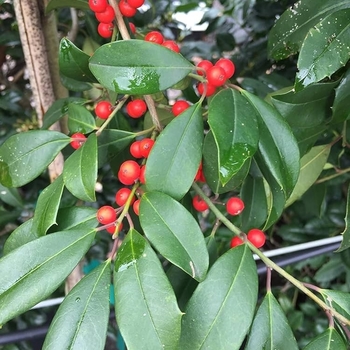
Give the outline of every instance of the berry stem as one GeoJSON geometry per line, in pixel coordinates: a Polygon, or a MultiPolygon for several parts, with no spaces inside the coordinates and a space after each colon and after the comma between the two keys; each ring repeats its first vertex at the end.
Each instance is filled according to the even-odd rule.
{"type": "MultiPolygon", "coordinates": [[[[260,257],[267,267],[276,271],[277,272],[314,301],[316,303],[326,312],[330,312],[332,316],[336,317],[339,321],[341,323],[345,325],[350,325],[350,320],[345,317],[339,313],[334,309],[328,305],[310,290],[301,282],[287,272],[267,257],[257,248],[247,240],[245,242],[251,250],[254,253],[260,257]]],[[[211,210],[215,215],[229,229],[236,235],[239,236],[241,232],[241,230],[233,224],[222,214],[205,194],[195,181],[192,185],[192,187],[202,198],[208,205],[211,210]]]]}

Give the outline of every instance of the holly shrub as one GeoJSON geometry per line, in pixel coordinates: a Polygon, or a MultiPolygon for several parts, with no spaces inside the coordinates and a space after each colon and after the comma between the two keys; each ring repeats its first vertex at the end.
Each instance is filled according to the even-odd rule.
{"type": "Polygon", "coordinates": [[[237,349],[348,349],[350,329],[349,259],[343,259],[350,246],[348,204],[343,202],[342,188],[336,197],[322,185],[335,178],[341,186],[347,179],[348,126],[350,89],[350,0],[300,0],[287,9],[288,2],[261,1],[221,2],[223,8],[207,10],[202,21],[210,24],[205,33],[213,35],[214,44],[202,42],[171,25],[170,12],[188,12],[199,4],[186,2],[180,5],[159,1],[152,2],[120,0],[100,1],[73,0],[69,2],[50,0],[46,12],[68,13],[66,6],[76,7],[87,28],[86,37],[73,42],[65,36],[60,41],[58,62],[62,82],[70,91],[70,97],[57,99],[45,113],[42,125],[3,136],[0,148],[0,180],[2,193],[10,193],[13,200],[5,205],[15,206],[21,192],[40,179],[45,184],[47,166],[60,154],[64,160],[63,172],[37,194],[34,214],[6,238],[0,263],[0,325],[4,326],[53,294],[81,260],[104,243],[109,252],[100,255],[100,264],[82,278],[66,296],[52,321],[42,349],[104,349],[110,313],[110,290],[112,285],[117,326],[128,349],[232,350],[237,349]],[[309,274],[299,274],[307,263],[283,269],[264,254],[271,248],[339,234],[344,238],[329,266],[325,256],[309,265],[309,274]],[[337,224],[310,225],[324,213],[332,221],[332,207],[324,207],[324,198],[333,196],[333,200],[343,204],[337,224]],[[267,286],[259,282],[255,260],[258,256],[267,267],[267,286]],[[329,277],[322,280],[322,264],[342,278],[331,286],[329,277]],[[67,117],[68,133],[51,129],[51,125],[67,117]],[[325,321],[315,332],[302,319],[312,321],[315,317],[325,321]],[[229,29],[234,27],[244,32],[236,43],[229,29]],[[276,285],[286,283],[283,292],[271,283],[271,270],[276,277],[276,285]],[[302,333],[302,327],[309,330],[309,336],[302,333]]]}

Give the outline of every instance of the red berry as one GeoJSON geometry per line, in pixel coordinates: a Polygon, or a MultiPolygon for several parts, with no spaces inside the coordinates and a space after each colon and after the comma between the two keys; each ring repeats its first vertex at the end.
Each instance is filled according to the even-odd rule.
{"type": "Polygon", "coordinates": [[[126,17],[133,17],[136,13],[137,12],[136,8],[133,7],[128,4],[127,0],[120,0],[120,1],[118,4],[119,9],[122,15],[126,17]]]}
{"type": "Polygon", "coordinates": [[[244,243],[242,239],[240,237],[236,236],[235,236],[231,239],[230,243],[230,247],[232,248],[235,247],[244,243]]]}
{"type": "Polygon", "coordinates": [[[107,0],[89,0],[89,5],[90,9],[94,12],[103,12],[107,6],[108,4],[107,0]]]}
{"type": "Polygon", "coordinates": [[[114,28],[114,27],[113,23],[99,23],[97,30],[100,36],[104,38],[110,38],[112,35],[114,28]]]}
{"type": "Polygon", "coordinates": [[[176,101],[172,107],[172,113],[175,115],[173,116],[177,116],[187,109],[190,105],[187,101],[181,100],[177,101],[176,101]]]}
{"type": "Polygon", "coordinates": [[[203,95],[205,91],[205,96],[208,97],[212,95],[216,92],[216,87],[210,84],[204,83],[198,83],[197,88],[199,95],[203,95]],[[206,92],[205,90],[206,87],[206,92]]]}
{"type": "Polygon", "coordinates": [[[192,202],[193,206],[197,211],[202,212],[208,209],[209,207],[207,203],[198,195],[195,195],[193,198],[192,202]]]}
{"type": "Polygon", "coordinates": [[[116,220],[117,216],[115,209],[111,206],[103,206],[99,208],[96,215],[97,217],[97,219],[100,223],[105,225],[113,222],[116,220]]]}
{"type": "Polygon", "coordinates": [[[96,104],[95,109],[96,116],[102,119],[107,119],[109,116],[112,110],[112,104],[108,101],[101,101],[96,104]]]}
{"type": "Polygon", "coordinates": [[[155,142],[153,139],[149,138],[145,138],[140,141],[140,152],[142,156],[142,157],[147,158],[155,142]]]}
{"type": "Polygon", "coordinates": [[[213,63],[211,61],[207,60],[203,60],[197,64],[197,68],[203,68],[201,69],[197,69],[197,72],[198,74],[203,76],[205,71],[205,73],[207,72],[209,68],[213,67],[213,63]],[[204,69],[204,73],[203,71],[204,69]]]}
{"type": "Polygon", "coordinates": [[[256,248],[260,248],[261,247],[265,244],[266,238],[264,232],[258,229],[251,229],[247,234],[247,238],[256,248]]]}
{"type": "Polygon", "coordinates": [[[134,99],[127,104],[126,109],[127,112],[130,117],[135,118],[140,118],[147,110],[147,106],[144,100],[138,99],[134,99]]]}
{"type": "Polygon", "coordinates": [[[138,140],[134,142],[130,145],[130,152],[133,157],[137,158],[141,158],[143,157],[141,153],[140,146],[140,140],[138,140]]]}
{"type": "Polygon", "coordinates": [[[180,51],[180,49],[176,42],[171,40],[165,40],[164,42],[163,40],[162,46],[166,47],[171,50],[177,53],[181,52],[180,51]]]}
{"type": "Polygon", "coordinates": [[[134,8],[138,8],[142,6],[144,4],[145,0],[126,0],[129,5],[134,8]]]}
{"type": "Polygon", "coordinates": [[[235,66],[234,64],[231,60],[224,58],[220,58],[215,64],[215,66],[219,66],[223,68],[225,72],[227,79],[231,78],[234,74],[235,70],[235,66]]]}
{"type": "Polygon", "coordinates": [[[146,182],[145,177],[146,165],[142,165],[144,166],[141,166],[139,179],[140,183],[145,184],[146,182]]]}
{"type": "Polygon", "coordinates": [[[152,31],[152,32],[147,33],[144,39],[146,41],[155,43],[160,44],[162,44],[164,42],[164,38],[162,34],[160,32],[156,31],[152,31]]]}
{"type": "Polygon", "coordinates": [[[113,7],[109,5],[107,5],[106,9],[102,12],[96,12],[95,14],[96,18],[99,22],[106,23],[110,23],[114,20],[115,16],[115,13],[113,7]]]}
{"type": "Polygon", "coordinates": [[[222,67],[218,66],[214,66],[210,68],[209,68],[207,72],[207,77],[208,83],[217,87],[224,85],[227,79],[227,77],[225,71],[222,67]]]}
{"type": "Polygon", "coordinates": [[[119,181],[125,185],[130,185],[134,183],[139,177],[140,173],[140,167],[138,163],[132,160],[127,160],[121,164],[118,174],[118,177],[119,181]]]}
{"type": "MultiPolygon", "coordinates": [[[[129,188],[123,187],[118,190],[115,195],[115,200],[118,206],[123,206],[129,198],[131,191],[129,188]]],[[[131,204],[135,201],[135,197],[133,196],[130,203],[131,204]]]]}
{"type": "Polygon", "coordinates": [[[202,161],[200,164],[194,180],[194,181],[205,182],[206,182],[204,175],[202,165],[202,161]]]}
{"type": "Polygon", "coordinates": [[[133,23],[129,22],[130,31],[134,34],[136,33],[136,27],[133,23]]]}
{"type": "Polygon", "coordinates": [[[71,140],[70,145],[75,149],[77,149],[81,147],[86,140],[86,136],[84,134],[80,133],[73,133],[75,134],[71,135],[71,140]]]}
{"type": "Polygon", "coordinates": [[[139,215],[139,209],[140,203],[140,199],[137,199],[133,204],[133,209],[136,215],[139,215]]]}
{"type": "Polygon", "coordinates": [[[231,215],[239,215],[243,210],[245,206],[243,201],[240,198],[236,197],[230,197],[226,203],[226,211],[231,215]]]}
{"type": "MultiPolygon", "coordinates": [[[[113,225],[106,228],[107,232],[111,234],[112,235],[114,234],[116,229],[116,225],[114,223],[113,225]]],[[[118,232],[120,232],[123,228],[123,223],[120,223],[118,228],[118,232]]]]}

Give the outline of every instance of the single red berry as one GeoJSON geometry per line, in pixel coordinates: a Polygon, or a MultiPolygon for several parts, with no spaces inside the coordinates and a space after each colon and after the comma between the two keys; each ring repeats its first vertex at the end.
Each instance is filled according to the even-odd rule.
{"type": "Polygon", "coordinates": [[[240,198],[236,197],[230,197],[226,203],[226,211],[231,215],[239,215],[243,210],[245,206],[243,201],[240,198]]]}
{"type": "Polygon", "coordinates": [[[204,175],[202,164],[202,162],[201,162],[197,171],[194,181],[205,182],[206,182],[204,175]]]}
{"type": "Polygon", "coordinates": [[[140,183],[145,184],[146,182],[145,177],[146,165],[142,165],[144,166],[141,166],[139,179],[140,183]]]}
{"type": "Polygon", "coordinates": [[[149,138],[145,138],[140,141],[140,152],[142,156],[142,157],[147,158],[155,142],[153,139],[149,138]]]}
{"type": "Polygon", "coordinates": [[[121,164],[120,168],[118,172],[118,177],[119,181],[125,185],[130,185],[134,183],[139,177],[140,173],[140,165],[136,162],[132,160],[127,160],[121,164]]]}
{"type": "Polygon", "coordinates": [[[138,217],[139,213],[140,199],[137,199],[133,204],[133,209],[136,215],[137,215],[138,217]]]}
{"type": "Polygon", "coordinates": [[[109,116],[112,110],[112,104],[108,101],[101,101],[96,104],[95,109],[96,116],[102,119],[107,119],[109,116]]]}
{"type": "Polygon", "coordinates": [[[207,72],[207,77],[208,83],[217,87],[224,85],[227,79],[227,77],[225,71],[222,67],[218,66],[214,66],[210,68],[209,68],[207,72]]]}
{"type": "Polygon", "coordinates": [[[107,6],[108,4],[107,0],[89,0],[89,5],[90,9],[94,12],[103,12],[107,6]]]}
{"type": "MultiPolygon", "coordinates": [[[[131,191],[129,188],[123,187],[118,190],[115,195],[115,200],[118,206],[123,206],[129,198],[131,191]]],[[[135,201],[135,197],[133,196],[130,203],[131,204],[135,201]]]]}
{"type": "Polygon", "coordinates": [[[203,76],[208,70],[209,68],[213,67],[213,63],[211,61],[207,60],[203,60],[197,64],[197,68],[201,68],[202,69],[197,69],[197,72],[198,74],[203,76]]]}
{"type": "Polygon", "coordinates": [[[136,33],[136,27],[133,23],[129,22],[130,31],[134,34],[136,33]]]}
{"type": "Polygon", "coordinates": [[[230,243],[230,247],[233,248],[240,245],[244,243],[242,239],[240,237],[236,236],[235,236],[231,239],[230,243]]]}
{"type": "MultiPolygon", "coordinates": [[[[112,236],[115,233],[116,229],[116,224],[114,224],[106,228],[107,232],[111,234],[112,236]]],[[[123,228],[123,223],[120,223],[118,227],[118,232],[120,232],[123,228]]]]}
{"type": "Polygon", "coordinates": [[[219,66],[223,68],[225,72],[227,79],[231,78],[234,74],[235,70],[235,66],[234,64],[231,60],[224,58],[220,58],[215,64],[215,66],[219,66]]]}
{"type": "Polygon", "coordinates": [[[78,149],[79,148],[83,145],[86,140],[86,136],[84,134],[80,133],[73,133],[75,134],[71,135],[71,140],[70,144],[74,149],[78,149]]]}
{"type": "Polygon", "coordinates": [[[114,29],[114,27],[113,23],[99,23],[97,30],[100,36],[107,39],[111,37],[114,29]]]}
{"type": "Polygon", "coordinates": [[[178,100],[180,101],[176,101],[172,107],[172,113],[175,115],[173,116],[177,116],[187,109],[190,105],[187,101],[183,100],[178,100]]]}
{"type": "Polygon", "coordinates": [[[140,118],[147,110],[147,106],[144,100],[140,99],[134,99],[127,104],[126,109],[127,112],[130,117],[135,118],[140,118]]]}
{"type": "Polygon", "coordinates": [[[163,40],[162,46],[163,46],[177,53],[181,52],[180,51],[180,49],[176,42],[171,40],[165,40],[164,42],[163,40]]]}
{"type": "Polygon", "coordinates": [[[260,248],[261,247],[265,244],[266,238],[264,232],[258,229],[251,229],[247,234],[247,238],[256,248],[260,248]]]}
{"type": "Polygon", "coordinates": [[[152,31],[148,33],[145,36],[144,40],[150,42],[156,43],[158,44],[162,44],[164,42],[164,38],[162,34],[158,31],[152,31]]]}
{"type": "Polygon", "coordinates": [[[207,203],[198,195],[195,195],[193,198],[192,202],[193,206],[197,211],[202,212],[208,209],[209,207],[207,203]]]}
{"type": "Polygon", "coordinates": [[[113,222],[116,220],[117,216],[115,209],[111,206],[103,206],[99,208],[96,215],[97,217],[97,219],[100,223],[105,225],[113,222]]]}
{"type": "Polygon", "coordinates": [[[143,157],[141,153],[140,146],[140,140],[138,140],[134,142],[130,145],[130,152],[133,157],[137,158],[141,158],[143,157]]]}
{"type": "Polygon", "coordinates": [[[216,87],[213,85],[206,83],[198,83],[197,88],[199,95],[203,95],[205,92],[205,96],[208,97],[212,95],[216,92],[216,87]]]}
{"type": "Polygon", "coordinates": [[[109,5],[107,5],[106,9],[102,12],[96,12],[95,14],[96,18],[99,22],[106,23],[110,23],[114,20],[115,16],[115,13],[113,7],[109,5]]]}
{"type": "Polygon", "coordinates": [[[126,0],[131,7],[138,8],[142,6],[144,4],[145,0],[126,0]]]}
{"type": "Polygon", "coordinates": [[[120,0],[120,1],[118,4],[119,9],[122,15],[126,17],[132,17],[136,14],[137,10],[137,9],[129,5],[130,4],[126,1],[128,0],[120,0]]]}

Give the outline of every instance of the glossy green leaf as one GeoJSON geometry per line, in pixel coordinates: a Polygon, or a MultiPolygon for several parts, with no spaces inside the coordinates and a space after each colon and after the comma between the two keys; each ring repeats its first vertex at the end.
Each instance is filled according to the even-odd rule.
{"type": "Polygon", "coordinates": [[[0,305],[1,309],[0,318],[0,325],[1,325],[27,310],[51,294],[59,286],[78,263],[83,256],[90,247],[95,235],[95,231],[79,230],[71,230],[69,231],[63,231],[44,236],[30,242],[9,253],[0,259],[0,269],[2,272],[0,276],[0,305]]]}
{"type": "Polygon", "coordinates": [[[332,123],[338,123],[343,122],[349,118],[350,114],[349,108],[350,88],[350,69],[348,69],[345,74],[339,85],[335,88],[335,96],[332,108],[332,112],[333,114],[332,119],[332,123]]]}
{"type": "Polygon", "coordinates": [[[8,254],[9,253],[13,250],[35,239],[39,238],[39,235],[33,229],[32,231],[33,218],[31,218],[23,223],[14,230],[10,235],[5,242],[3,251],[4,255],[8,254]]]}
{"type": "Polygon", "coordinates": [[[121,93],[136,95],[152,94],[167,89],[180,81],[194,69],[193,65],[181,55],[160,45],[141,40],[124,40],[106,44],[97,49],[90,60],[90,69],[100,83],[105,87],[113,91],[121,93]]]}
{"type": "Polygon", "coordinates": [[[245,162],[253,156],[258,147],[259,133],[256,110],[238,91],[231,89],[224,89],[214,96],[209,104],[208,117],[208,121],[217,145],[219,156],[219,172],[221,185],[224,185],[242,168],[245,162]]]}
{"type": "Polygon", "coordinates": [[[250,160],[246,161],[243,165],[241,169],[223,186],[220,182],[219,177],[219,171],[218,152],[216,143],[213,135],[210,130],[206,135],[204,139],[203,152],[203,169],[206,181],[206,182],[212,191],[219,194],[228,192],[233,190],[241,185],[248,173],[250,166],[250,160]]]}
{"type": "Polygon", "coordinates": [[[307,345],[303,350],[321,350],[319,349],[326,350],[345,350],[347,349],[346,345],[344,341],[337,331],[333,328],[328,328],[327,330],[320,334],[309,343],[307,345]]]}
{"type": "Polygon", "coordinates": [[[346,249],[350,248],[350,186],[348,187],[347,196],[346,212],[345,221],[345,227],[343,233],[342,231],[343,239],[340,246],[340,248],[336,251],[338,252],[342,251],[346,249]]]}
{"type": "Polygon", "coordinates": [[[289,126],[277,110],[267,103],[256,96],[244,90],[243,93],[256,109],[258,112],[258,117],[260,133],[259,146],[258,152],[262,160],[269,169],[270,172],[278,183],[287,197],[290,195],[297,181],[299,173],[299,151],[297,143],[289,126]]]}
{"type": "Polygon", "coordinates": [[[67,7],[72,7],[78,9],[85,10],[89,10],[88,2],[85,0],[50,0],[47,5],[44,12],[48,13],[53,10],[56,9],[67,7]]]}
{"type": "Polygon", "coordinates": [[[350,293],[346,292],[339,291],[327,289],[321,289],[320,292],[323,296],[324,300],[328,305],[332,307],[346,318],[350,319],[350,293]]]}
{"type": "Polygon", "coordinates": [[[75,350],[87,349],[102,350],[105,348],[106,336],[110,310],[109,306],[110,282],[110,270],[111,260],[107,260],[106,262],[100,265],[78,282],[74,288],[68,294],[58,309],[52,321],[43,345],[43,349],[56,350],[70,349],[75,350]]]}
{"type": "Polygon", "coordinates": [[[85,227],[87,229],[91,229],[97,227],[99,223],[98,222],[96,216],[97,209],[90,207],[85,207],[78,206],[74,207],[61,208],[58,212],[57,217],[57,231],[69,230],[79,228],[85,227]]]}
{"type": "Polygon", "coordinates": [[[86,91],[92,89],[93,85],[92,87],[91,83],[86,82],[77,80],[69,77],[62,74],[60,74],[60,80],[63,86],[69,90],[72,91],[81,92],[86,91]]]}
{"type": "Polygon", "coordinates": [[[79,132],[85,134],[92,132],[96,127],[95,123],[95,119],[91,113],[83,106],[69,102],[68,107],[68,128],[71,133],[79,132]]]}
{"type": "Polygon", "coordinates": [[[165,194],[158,192],[147,192],[142,197],[140,207],[140,222],[146,236],[153,246],[158,250],[160,254],[194,278],[199,281],[203,280],[206,275],[209,263],[208,253],[203,235],[198,224],[192,215],[177,201],[165,194]]]}
{"type": "Polygon", "coordinates": [[[42,236],[46,234],[47,230],[56,223],[56,219],[57,213],[60,205],[60,201],[63,191],[64,187],[63,178],[61,174],[60,176],[55,179],[55,181],[45,188],[40,194],[38,198],[33,221],[31,229],[35,231],[38,236],[42,236]]]}
{"type": "Polygon", "coordinates": [[[139,349],[141,345],[143,349],[158,350],[164,349],[177,350],[181,327],[181,312],[178,307],[174,292],[164,272],[158,257],[149,244],[137,231],[131,230],[126,237],[118,251],[115,264],[114,281],[116,321],[128,349],[139,349]]]}
{"type": "Polygon", "coordinates": [[[271,292],[268,292],[266,295],[257,312],[252,325],[245,350],[273,350],[277,349],[290,350],[298,350],[299,348],[295,338],[289,325],[286,317],[280,305],[271,292]]]}
{"type": "Polygon", "coordinates": [[[258,284],[256,266],[249,249],[246,245],[242,245],[228,251],[217,260],[210,269],[206,279],[199,284],[188,303],[182,321],[182,330],[180,342],[180,349],[185,350],[210,349],[225,349],[236,350],[240,349],[242,343],[248,331],[253,318],[257,300],[258,284]]]}
{"type": "Polygon", "coordinates": [[[269,33],[268,42],[268,48],[270,57],[279,60],[284,59],[291,55],[296,54],[300,49],[301,45],[310,29],[316,25],[329,14],[345,8],[350,8],[350,3],[346,0],[340,0],[335,2],[334,0],[313,1],[307,0],[300,0],[283,13],[269,33]]]}
{"type": "Polygon", "coordinates": [[[350,37],[350,22],[349,24],[350,9],[343,9],[330,14],[309,31],[301,47],[297,66],[299,70],[296,76],[295,89],[299,90],[313,83],[320,81],[325,78],[330,76],[346,64],[350,57],[350,49],[349,45],[350,37]]]}
{"type": "Polygon", "coordinates": [[[1,201],[14,207],[23,207],[23,201],[18,191],[18,189],[12,188],[8,188],[0,184],[0,199],[1,201]]]}
{"type": "Polygon", "coordinates": [[[180,199],[187,193],[191,186],[198,170],[199,165],[202,158],[203,130],[203,124],[201,112],[201,105],[195,104],[186,110],[176,118],[161,132],[156,141],[148,158],[145,176],[148,190],[164,192],[176,199],[180,199]]]}
{"type": "Polygon", "coordinates": [[[0,183],[7,187],[19,187],[24,185],[31,181],[41,174],[52,161],[59,152],[63,148],[70,142],[70,138],[62,133],[54,131],[38,130],[34,130],[13,135],[4,142],[0,147],[0,183]]]}
{"type": "Polygon", "coordinates": [[[91,134],[80,148],[74,151],[72,155],[66,160],[63,173],[64,184],[73,195],[82,200],[91,202],[95,201],[95,186],[97,179],[97,139],[96,134],[91,134]]]}
{"type": "Polygon", "coordinates": [[[290,205],[295,201],[301,198],[301,197],[315,182],[323,170],[328,158],[330,151],[330,145],[321,145],[314,147],[305,155],[301,158],[300,165],[301,165],[300,170],[298,181],[292,193],[286,202],[286,206],[290,205]]]}
{"type": "Polygon", "coordinates": [[[86,101],[86,99],[77,97],[69,97],[65,98],[62,98],[55,101],[49,108],[45,113],[43,122],[42,129],[47,129],[61,118],[67,114],[68,112],[68,106],[74,103],[74,104],[83,105],[86,101]]]}
{"type": "Polygon", "coordinates": [[[60,74],[72,79],[82,82],[87,82],[92,83],[97,82],[94,76],[91,72],[89,68],[89,62],[90,56],[81,50],[72,42],[67,38],[65,37],[61,39],[59,47],[59,64],[60,74]]]}

